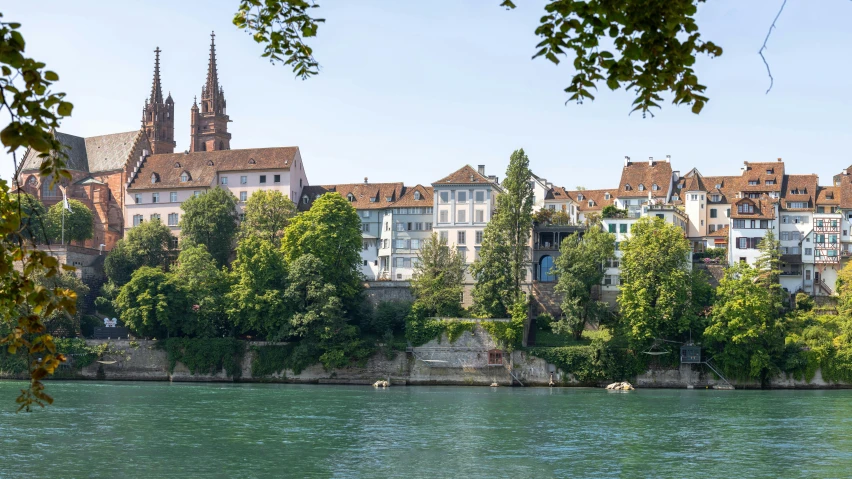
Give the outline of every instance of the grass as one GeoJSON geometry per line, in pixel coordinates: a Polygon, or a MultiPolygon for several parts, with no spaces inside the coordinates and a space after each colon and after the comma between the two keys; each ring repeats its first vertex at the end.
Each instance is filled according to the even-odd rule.
{"type": "Polygon", "coordinates": [[[556,334],[548,329],[538,329],[536,332],[536,338],[535,343],[536,347],[551,347],[578,346],[589,345],[595,339],[602,339],[606,340],[610,338],[610,333],[605,330],[585,330],[582,335],[582,338],[578,340],[569,334],[556,334]]]}

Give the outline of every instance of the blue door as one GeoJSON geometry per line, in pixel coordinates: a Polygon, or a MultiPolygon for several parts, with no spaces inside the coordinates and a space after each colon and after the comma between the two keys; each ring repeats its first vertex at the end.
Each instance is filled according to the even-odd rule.
{"type": "Polygon", "coordinates": [[[539,264],[539,274],[538,281],[543,282],[551,282],[555,281],[555,276],[551,274],[551,270],[553,266],[553,257],[548,255],[541,258],[539,264]]]}

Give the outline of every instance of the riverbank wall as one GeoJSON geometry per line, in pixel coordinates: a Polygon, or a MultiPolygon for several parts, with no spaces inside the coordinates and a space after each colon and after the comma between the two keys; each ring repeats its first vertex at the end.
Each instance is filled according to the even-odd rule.
{"type": "MultiPolygon", "coordinates": [[[[596,384],[580,383],[570,373],[524,351],[506,352],[499,350],[497,342],[478,325],[471,333],[467,331],[451,343],[446,335],[423,345],[389,355],[377,353],[362,364],[327,371],[318,363],[298,372],[285,369],[276,373],[260,376],[252,375],[258,349],[271,344],[262,342],[249,342],[239,365],[239,374],[229,375],[224,369],[215,373],[192,373],[186,365],[178,361],[171,368],[167,351],[159,346],[157,341],[109,340],[87,340],[88,344],[94,346],[109,342],[108,353],[85,367],[76,367],[72,360],[60,369],[55,378],[72,379],[133,381],[309,383],[367,385],[383,379],[395,385],[521,386],[549,386],[552,379],[554,386],[603,386],[606,382],[596,384]]],[[[729,384],[714,374],[705,364],[650,370],[630,381],[638,388],[690,388],[699,389],[725,387],[729,384]]],[[[825,381],[818,370],[810,381],[781,376],[775,378],[768,384],[771,389],[823,389],[848,388],[852,385],[825,381]]],[[[760,389],[760,382],[731,380],[736,389],[760,389]]],[[[0,373],[0,378],[13,379],[22,377],[0,373]]]]}

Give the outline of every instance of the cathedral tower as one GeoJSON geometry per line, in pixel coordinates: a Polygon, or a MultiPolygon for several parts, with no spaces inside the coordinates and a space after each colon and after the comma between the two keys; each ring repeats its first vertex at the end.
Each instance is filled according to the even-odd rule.
{"type": "Polygon", "coordinates": [[[229,150],[231,135],[227,130],[229,118],[226,114],[226,103],[223,90],[218,82],[215,51],[215,34],[211,32],[211,42],[207,78],[207,82],[202,88],[200,106],[194,101],[191,111],[191,133],[190,152],[221,150],[229,150]]]}
{"type": "Polygon", "coordinates": [[[146,100],[143,110],[142,126],[146,133],[154,154],[173,153],[176,145],[174,138],[174,103],[170,94],[164,101],[163,97],[160,78],[159,57],[161,51],[158,46],[155,51],[155,67],[152,88],[150,98],[146,100]]]}

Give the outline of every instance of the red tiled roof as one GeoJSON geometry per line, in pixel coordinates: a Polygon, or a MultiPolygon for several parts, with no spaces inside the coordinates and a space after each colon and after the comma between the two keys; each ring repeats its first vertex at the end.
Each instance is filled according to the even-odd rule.
{"type": "Polygon", "coordinates": [[[813,209],[818,187],[818,179],[817,175],[812,174],[810,175],[785,175],[781,197],[782,201],[781,208],[787,210],[796,210],[801,211],[813,209]],[[806,202],[806,208],[800,208],[792,209],[787,207],[788,202],[806,202]]]}
{"type": "Polygon", "coordinates": [[[830,186],[826,187],[818,187],[816,205],[821,206],[821,205],[830,206],[836,206],[841,204],[840,200],[841,186],[830,186]]]}
{"type": "Polygon", "coordinates": [[[188,188],[213,185],[217,172],[249,170],[289,170],[298,153],[298,147],[269,148],[209,151],[188,153],[160,154],[147,157],[128,189],[173,188],[188,188]],[[180,182],[182,172],[189,172],[190,180],[186,182],[180,182]],[[152,184],[151,176],[156,173],[160,180],[152,184]]]}
{"type": "Polygon", "coordinates": [[[578,205],[578,210],[582,212],[600,211],[606,206],[615,204],[615,196],[616,190],[591,190],[565,191],[569,198],[574,200],[578,205]],[[592,206],[589,205],[589,199],[593,202],[592,206]],[[606,193],[609,193],[609,199],[606,199],[606,193]]]}
{"type": "Polygon", "coordinates": [[[298,207],[302,210],[308,210],[315,199],[327,192],[335,192],[347,199],[351,198],[350,203],[354,208],[359,210],[382,209],[392,207],[433,207],[433,188],[420,185],[412,187],[406,187],[399,181],[398,183],[369,183],[309,186],[303,188],[302,196],[308,195],[308,203],[306,204],[300,199],[298,207]],[[420,199],[415,199],[415,192],[420,193],[420,199]]]}
{"type": "Polygon", "coordinates": [[[774,206],[777,200],[773,200],[766,195],[764,195],[756,199],[744,198],[737,200],[733,203],[731,210],[731,217],[735,219],[775,219],[775,213],[774,206]],[[738,213],[740,203],[741,204],[751,204],[755,206],[755,213],[738,213]]]}
{"type": "Polygon", "coordinates": [[[655,161],[651,162],[650,161],[640,162],[629,162],[627,166],[624,166],[617,196],[622,197],[630,197],[647,196],[649,192],[656,198],[665,198],[668,193],[669,186],[672,179],[672,171],[671,164],[667,161],[655,161]],[[659,189],[654,191],[652,186],[656,184],[659,189]],[[640,185],[644,185],[644,190],[640,189],[640,185]]]}
{"type": "Polygon", "coordinates": [[[726,225],[721,228],[713,232],[708,234],[709,237],[728,237],[729,233],[729,226],[726,225]]]}
{"type": "Polygon", "coordinates": [[[455,184],[488,184],[492,182],[469,165],[465,165],[465,166],[445,177],[433,183],[432,185],[455,184]]]}
{"type": "Polygon", "coordinates": [[[777,179],[784,179],[785,171],[785,167],[784,162],[780,160],[776,162],[744,162],[744,167],[741,176],[742,181],[740,190],[752,192],[780,192],[782,187],[782,182],[777,179]],[[772,180],[776,180],[774,184],[766,184],[766,180],[772,180]],[[749,185],[750,180],[758,183],[754,185],[749,185]]]}

